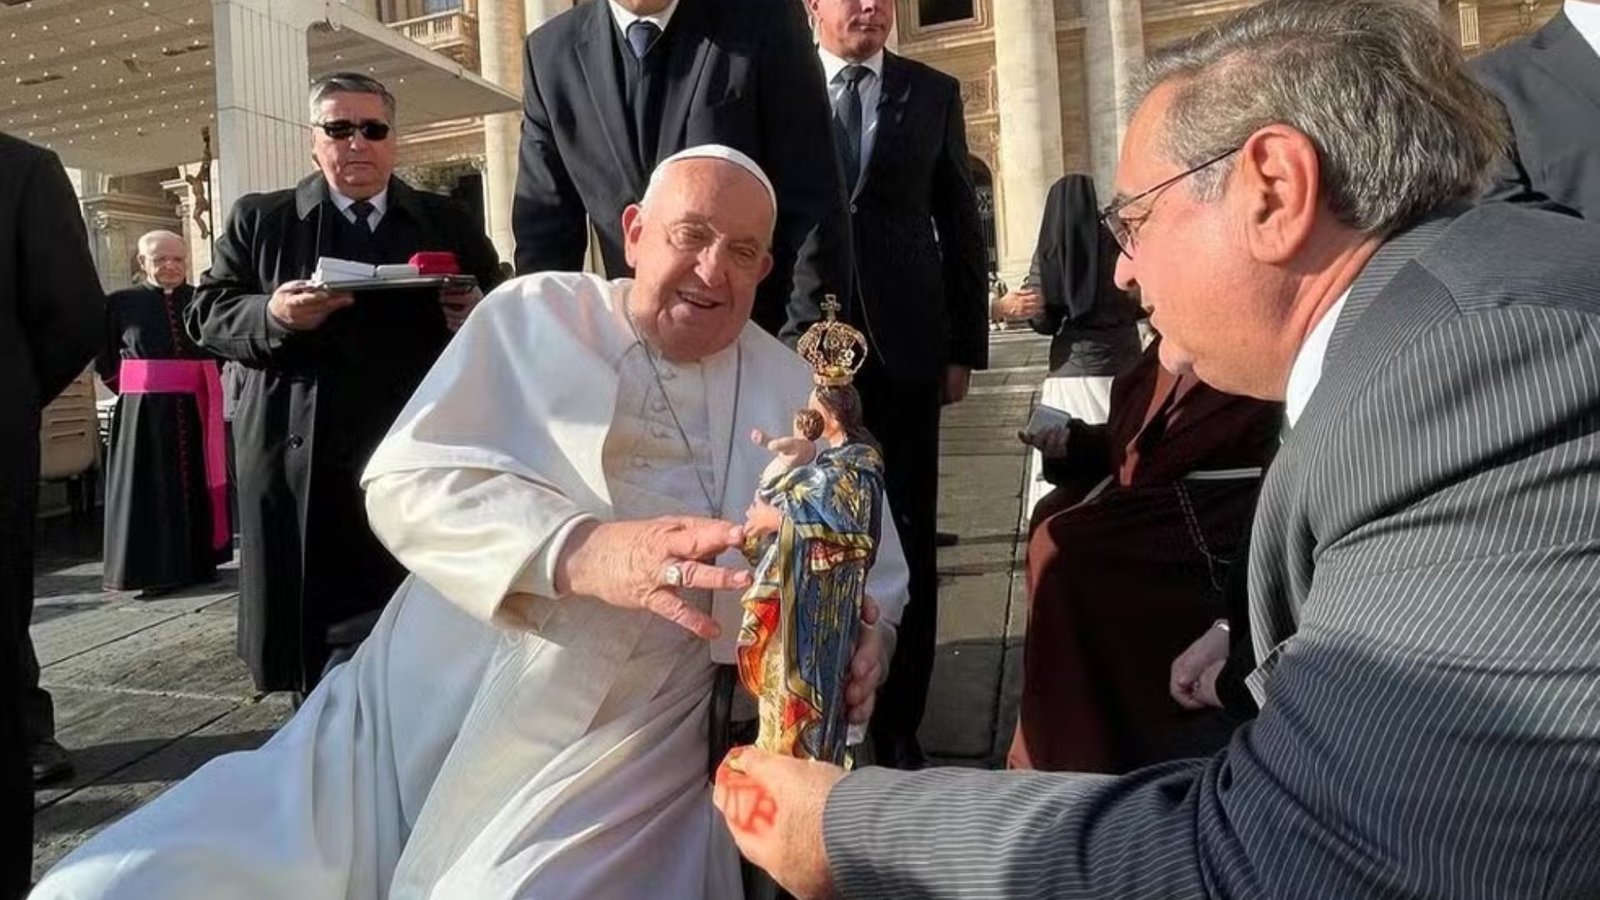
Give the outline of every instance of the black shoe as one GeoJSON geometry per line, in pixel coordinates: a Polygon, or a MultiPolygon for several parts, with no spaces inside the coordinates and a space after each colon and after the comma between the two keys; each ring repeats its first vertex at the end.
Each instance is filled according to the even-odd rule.
{"type": "Polygon", "coordinates": [[[31,747],[29,752],[34,784],[45,785],[70,778],[74,773],[74,768],[68,751],[52,737],[36,741],[31,747]]]}
{"type": "Polygon", "coordinates": [[[171,594],[181,589],[184,585],[161,585],[147,588],[136,594],[134,599],[146,600],[160,598],[171,594]]]}
{"type": "Polygon", "coordinates": [[[956,533],[941,531],[936,531],[935,543],[937,547],[947,547],[956,546],[959,542],[959,537],[956,533]]]}

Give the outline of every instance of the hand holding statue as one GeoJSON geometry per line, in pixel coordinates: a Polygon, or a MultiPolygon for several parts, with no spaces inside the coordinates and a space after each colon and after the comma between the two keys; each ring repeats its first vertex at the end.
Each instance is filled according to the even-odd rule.
{"type": "Polygon", "coordinates": [[[799,900],[823,900],[836,896],[823,836],[823,819],[829,792],[847,774],[840,766],[778,755],[752,747],[737,747],[730,751],[716,773],[712,802],[724,816],[740,852],[799,900]]]}

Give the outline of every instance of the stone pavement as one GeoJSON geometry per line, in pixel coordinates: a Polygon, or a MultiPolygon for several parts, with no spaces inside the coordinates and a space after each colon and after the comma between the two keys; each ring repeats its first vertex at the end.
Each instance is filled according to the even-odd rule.
{"type": "MultiPolygon", "coordinates": [[[[233,651],[237,573],[230,565],[217,583],[155,600],[136,600],[131,593],[102,591],[98,523],[61,518],[43,522],[32,631],[47,687],[55,700],[58,738],[72,751],[78,773],[70,780],[38,791],[35,854],[36,876],[90,835],[156,796],[214,756],[261,745],[290,714],[284,695],[258,695],[233,651]]],[[[929,754],[944,764],[982,766],[1000,765],[1012,730],[1025,610],[1018,529],[1028,459],[1014,433],[1025,422],[1044,375],[1047,344],[1042,338],[1012,332],[998,334],[992,343],[991,371],[977,374],[970,399],[947,412],[943,423],[940,528],[960,534],[960,545],[940,550],[940,643],[923,740],[929,754]]]]}

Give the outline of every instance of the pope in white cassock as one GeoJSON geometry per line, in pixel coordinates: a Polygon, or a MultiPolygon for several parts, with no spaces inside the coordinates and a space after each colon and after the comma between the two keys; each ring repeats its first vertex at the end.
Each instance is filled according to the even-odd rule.
{"type": "MultiPolygon", "coordinates": [[[[756,163],[725,147],[683,151],[657,168],[643,202],[623,216],[632,281],[545,273],[512,281],[487,298],[457,334],[373,457],[364,476],[372,528],[412,572],[354,658],[331,674],[280,732],[258,751],[221,757],[66,857],[37,888],[34,898],[259,898],[696,899],[741,897],[737,852],[711,802],[706,770],[714,658],[730,662],[747,573],[736,550],[743,536],[735,525],[769,457],[747,434],[785,432],[811,387],[810,370],[794,353],[747,321],[758,281],[767,273],[776,199],[756,163]]],[[[853,721],[865,721],[906,595],[903,557],[888,516],[869,590],[882,612],[857,645],[848,697],[853,721]]]]}

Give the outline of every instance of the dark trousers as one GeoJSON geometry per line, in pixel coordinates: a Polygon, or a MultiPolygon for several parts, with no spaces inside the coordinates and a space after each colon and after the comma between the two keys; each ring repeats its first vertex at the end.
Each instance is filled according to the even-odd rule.
{"type": "Polygon", "coordinates": [[[27,661],[34,659],[28,629],[33,603],[33,532],[37,500],[38,448],[36,430],[29,432],[33,453],[23,460],[7,458],[0,465],[0,822],[6,823],[0,843],[0,900],[24,897],[29,887],[32,862],[33,794],[25,706],[30,684],[37,686],[36,663],[30,668],[27,661]]]}
{"type": "Polygon", "coordinates": [[[883,447],[887,495],[909,569],[909,599],[898,628],[898,641],[888,678],[880,690],[869,731],[880,759],[891,764],[920,759],[921,751],[915,737],[924,715],[935,650],[937,621],[936,529],[941,398],[938,380],[898,380],[870,360],[855,380],[862,397],[866,425],[883,447]]]}

